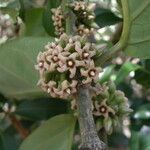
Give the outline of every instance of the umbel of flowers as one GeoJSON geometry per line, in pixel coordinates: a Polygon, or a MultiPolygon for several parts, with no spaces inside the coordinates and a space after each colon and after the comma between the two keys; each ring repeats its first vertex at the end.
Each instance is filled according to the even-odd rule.
{"type": "MultiPolygon", "coordinates": [[[[128,100],[125,96],[124,93],[119,90],[116,90],[115,84],[111,81],[107,81],[109,82],[106,82],[101,85],[98,83],[94,86],[90,87],[91,95],[92,95],[93,109],[93,114],[95,117],[97,121],[97,125],[99,130],[103,128],[104,128],[107,133],[107,134],[111,134],[114,128],[118,126],[120,121],[121,123],[123,119],[128,116],[128,114],[132,112],[132,111],[129,107],[128,100]]],[[[75,98],[72,102],[71,100],[71,106],[72,110],[76,111],[77,110],[77,106],[75,98]]]]}
{"type": "Polygon", "coordinates": [[[15,28],[13,20],[12,20],[8,14],[2,14],[0,11],[0,43],[2,43],[6,41],[8,39],[13,37],[14,35],[15,37],[15,28]]]}
{"type": "MultiPolygon", "coordinates": [[[[75,29],[77,34],[81,36],[85,35],[89,35],[93,33],[94,29],[92,26],[94,24],[95,14],[94,15],[95,4],[93,3],[89,3],[82,1],[76,1],[71,4],[69,4],[69,6],[75,15],[76,16],[75,23],[76,29],[75,29]]],[[[60,36],[65,31],[64,26],[65,28],[65,16],[63,12],[63,10],[61,6],[59,6],[59,7],[51,9],[53,15],[52,16],[53,24],[55,28],[55,34],[60,36]]]]}
{"type": "MultiPolygon", "coordinates": [[[[107,134],[111,134],[114,128],[116,128],[119,124],[120,121],[121,123],[123,119],[128,116],[128,114],[132,112],[132,111],[129,107],[128,100],[125,96],[124,93],[119,90],[116,90],[116,88],[113,82],[111,81],[107,82],[106,82],[101,85],[98,82],[93,88],[93,85],[90,89],[92,96],[93,110],[93,114],[95,117],[97,121],[97,125],[99,130],[103,128],[104,128],[107,133],[107,134]]],[[[76,101],[75,98],[72,102],[71,100],[71,109],[75,111],[76,113],[77,107],[76,101]]]]}
{"type": "Polygon", "coordinates": [[[73,99],[77,91],[77,85],[80,84],[85,84],[90,86],[95,84],[97,82],[99,74],[102,69],[99,67],[95,66],[94,59],[93,59],[97,52],[96,49],[95,44],[88,42],[86,37],[76,36],[72,36],[72,37],[65,35],[67,34],[62,34],[59,39],[54,42],[50,43],[49,43],[45,46],[44,51],[39,53],[37,58],[37,62],[36,69],[39,71],[40,77],[38,84],[44,91],[48,93],[53,97],[57,97],[65,99],[73,99]]]}
{"type": "Polygon", "coordinates": [[[60,5],[59,7],[51,9],[51,11],[53,15],[52,16],[53,24],[55,28],[55,34],[58,35],[62,35],[60,34],[64,33],[65,19],[62,8],[61,7],[60,5]]]}
{"type": "Polygon", "coordinates": [[[73,12],[76,16],[76,28],[77,34],[82,35],[80,36],[85,35],[91,35],[89,34],[93,33],[94,29],[92,27],[93,22],[94,24],[95,15],[94,11],[95,7],[95,4],[94,3],[90,3],[82,1],[76,1],[72,3],[69,6],[73,12]]]}
{"type": "MultiPolygon", "coordinates": [[[[97,96],[93,97],[93,115],[98,117],[98,121],[101,129],[102,128],[104,127],[107,133],[110,134],[112,133],[113,129],[114,128],[119,124],[119,120],[120,121],[125,117],[132,111],[129,107],[128,100],[125,96],[124,93],[119,90],[116,90],[114,83],[109,81],[110,82],[105,83],[100,87],[98,88],[100,89],[98,93],[97,91],[97,96]]],[[[97,87],[96,91],[98,89],[97,87]]]]}

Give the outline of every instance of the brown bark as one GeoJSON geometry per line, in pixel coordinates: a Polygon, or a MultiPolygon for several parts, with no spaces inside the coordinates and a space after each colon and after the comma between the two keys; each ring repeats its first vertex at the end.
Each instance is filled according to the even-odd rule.
{"type": "Polygon", "coordinates": [[[81,136],[82,142],[80,146],[79,147],[80,150],[106,150],[106,146],[99,138],[96,129],[92,112],[92,103],[91,98],[88,87],[84,86],[79,86],[78,89],[77,101],[78,111],[78,118],[80,129],[81,136]]]}

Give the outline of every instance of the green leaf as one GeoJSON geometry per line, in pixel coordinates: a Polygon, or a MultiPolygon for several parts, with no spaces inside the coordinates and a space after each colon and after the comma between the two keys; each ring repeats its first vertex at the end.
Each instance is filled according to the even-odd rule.
{"type": "Polygon", "coordinates": [[[65,101],[60,100],[62,99],[57,99],[52,98],[48,99],[43,99],[27,100],[21,101],[19,105],[17,107],[15,112],[14,113],[21,116],[26,117],[33,120],[42,120],[47,119],[56,115],[66,113],[67,111],[67,104],[69,104],[65,101]]]}
{"type": "Polygon", "coordinates": [[[131,134],[130,143],[130,150],[139,150],[139,146],[140,136],[140,132],[138,131],[131,130],[131,134]]]}
{"type": "Polygon", "coordinates": [[[146,88],[150,88],[150,60],[143,60],[143,68],[145,69],[141,70],[137,70],[135,73],[135,77],[134,77],[137,82],[138,83],[142,85],[146,88]]]}
{"type": "Polygon", "coordinates": [[[15,137],[11,135],[4,132],[1,132],[0,130],[0,150],[18,150],[18,146],[14,138],[15,137]]]}
{"type": "Polygon", "coordinates": [[[127,62],[122,65],[124,66],[122,66],[117,74],[116,78],[115,83],[118,84],[124,80],[126,76],[127,77],[131,71],[134,71],[141,68],[139,65],[133,64],[131,62],[127,62]]]}
{"type": "Polygon", "coordinates": [[[150,72],[143,71],[141,70],[140,72],[140,70],[136,72],[135,75],[135,79],[137,82],[138,83],[142,85],[146,88],[150,88],[150,77],[149,79],[150,75],[150,72]]]}
{"type": "Polygon", "coordinates": [[[101,8],[97,8],[95,11],[96,16],[95,20],[96,22],[99,26],[100,27],[102,28],[103,27],[112,25],[122,21],[122,19],[118,17],[112,12],[108,9],[101,8]]]}
{"type": "Polygon", "coordinates": [[[56,150],[71,150],[73,135],[76,119],[71,115],[61,115],[54,117],[47,121],[32,133],[22,144],[19,150],[33,150],[33,148],[36,150],[49,150],[47,149],[56,150]]]}
{"type": "Polygon", "coordinates": [[[109,146],[114,148],[114,150],[117,149],[119,150],[119,146],[121,148],[122,147],[127,148],[128,144],[128,138],[121,132],[114,132],[109,136],[108,137],[108,142],[109,146]]]}
{"type": "Polygon", "coordinates": [[[150,134],[150,128],[147,126],[143,126],[140,131],[131,130],[131,134],[130,145],[130,149],[133,150],[150,150],[150,137],[149,132],[150,134]]]}
{"type": "Polygon", "coordinates": [[[9,1],[8,5],[6,6],[6,8],[11,8],[12,9],[18,10],[21,9],[22,6],[21,5],[23,4],[25,8],[30,8],[35,6],[34,0],[13,0],[13,1],[9,1]],[[23,3],[21,4],[21,3],[23,3]]]}
{"type": "Polygon", "coordinates": [[[144,126],[142,130],[144,131],[141,131],[140,136],[140,149],[143,150],[150,150],[150,133],[149,135],[150,131],[150,128],[146,126],[144,126]]]}
{"type": "Polygon", "coordinates": [[[150,29],[149,31],[150,24],[150,20],[149,16],[150,12],[150,0],[128,0],[129,5],[130,9],[130,13],[129,24],[131,25],[130,29],[130,33],[129,38],[128,45],[126,49],[126,53],[130,55],[131,56],[142,58],[147,59],[145,58],[150,58],[150,53],[149,49],[150,45],[150,29]]]}
{"type": "Polygon", "coordinates": [[[26,10],[25,16],[26,32],[26,36],[45,36],[48,34],[45,31],[44,27],[43,26],[42,20],[44,9],[42,8],[34,8],[26,10]]]}
{"type": "Polygon", "coordinates": [[[146,104],[142,104],[144,105],[139,106],[138,110],[135,112],[134,117],[136,119],[140,120],[145,119],[143,120],[148,119],[150,119],[150,104],[148,103],[146,104]]]}
{"type": "Polygon", "coordinates": [[[139,111],[134,114],[134,118],[137,119],[150,119],[150,111],[146,110],[141,110],[139,111]]]}
{"type": "Polygon", "coordinates": [[[20,5],[19,0],[17,0],[9,2],[7,6],[5,7],[8,8],[15,9],[19,10],[20,9],[20,5]]]}
{"type": "Polygon", "coordinates": [[[47,33],[51,36],[55,36],[55,32],[54,34],[55,31],[55,28],[53,24],[52,15],[51,9],[54,8],[58,7],[61,3],[61,0],[48,0],[47,3],[47,5],[45,6],[47,6],[44,11],[43,18],[43,25],[47,33]]]}
{"type": "Polygon", "coordinates": [[[36,62],[36,58],[40,50],[41,51],[42,50],[44,46],[48,41],[52,41],[52,38],[36,37],[26,37],[14,40],[13,40],[1,46],[0,47],[0,92],[7,96],[7,97],[20,99],[21,98],[32,98],[37,97],[44,94],[43,93],[36,85],[38,80],[38,72],[36,71],[34,66],[36,62]]]}
{"type": "Polygon", "coordinates": [[[115,65],[111,65],[107,67],[106,67],[103,74],[100,78],[100,83],[103,83],[109,80],[115,67],[115,65]]]}

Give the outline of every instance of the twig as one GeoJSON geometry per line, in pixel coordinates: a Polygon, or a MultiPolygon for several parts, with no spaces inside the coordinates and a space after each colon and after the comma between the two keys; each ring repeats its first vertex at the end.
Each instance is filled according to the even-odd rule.
{"type": "Polygon", "coordinates": [[[21,123],[16,117],[12,115],[8,115],[9,118],[11,122],[14,127],[18,132],[21,136],[23,138],[21,139],[25,139],[29,134],[29,131],[23,127],[21,123]]]}
{"type": "Polygon", "coordinates": [[[99,139],[96,129],[92,112],[92,104],[91,97],[89,93],[89,88],[85,86],[79,86],[78,89],[77,100],[78,114],[79,112],[78,117],[80,128],[82,143],[80,146],[80,150],[104,150],[106,149],[106,145],[99,139]]]}
{"type": "Polygon", "coordinates": [[[121,0],[123,15],[123,30],[121,36],[121,37],[118,43],[117,43],[112,47],[104,52],[104,54],[103,54],[98,58],[96,62],[97,64],[102,66],[104,63],[114,57],[118,52],[122,50],[126,47],[129,36],[130,30],[130,18],[129,7],[128,0],[121,0]]]}
{"type": "Polygon", "coordinates": [[[68,35],[72,35],[73,34],[73,30],[74,20],[73,22],[74,19],[73,14],[69,8],[68,9],[68,4],[72,2],[72,0],[63,0],[62,3],[62,7],[66,17],[66,32],[68,35]]]}
{"type": "MultiPolygon", "coordinates": [[[[78,88],[77,97],[77,104],[79,115],[78,113],[78,118],[80,129],[82,142],[79,148],[81,150],[104,150],[106,149],[106,145],[99,139],[96,129],[92,112],[92,104],[91,97],[89,92],[89,88],[85,86],[80,85],[78,88]]],[[[73,32],[72,28],[74,24],[73,23],[73,18],[70,10],[64,8],[64,10],[68,16],[67,15],[66,24],[66,33],[69,35],[73,33],[73,32]]],[[[65,7],[66,3],[67,3],[71,1],[72,0],[64,0],[63,4],[65,7]]]]}

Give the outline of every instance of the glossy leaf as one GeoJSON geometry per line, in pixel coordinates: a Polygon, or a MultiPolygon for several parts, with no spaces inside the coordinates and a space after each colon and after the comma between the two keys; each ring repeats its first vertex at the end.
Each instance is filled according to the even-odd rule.
{"type": "Polygon", "coordinates": [[[142,70],[137,70],[135,73],[135,79],[137,82],[138,83],[142,85],[146,88],[150,88],[150,60],[144,60],[142,64],[144,65],[142,65],[144,69],[142,70]]]}
{"type": "Polygon", "coordinates": [[[145,58],[150,58],[150,49],[149,51],[150,43],[150,29],[149,31],[150,24],[150,20],[149,16],[150,12],[150,0],[128,0],[130,9],[130,25],[131,25],[130,29],[130,33],[129,38],[128,45],[126,49],[126,53],[130,55],[136,57],[145,58]]]}
{"type": "Polygon", "coordinates": [[[150,119],[150,104],[148,103],[146,104],[140,105],[136,111],[134,115],[134,118],[140,120],[145,119],[143,120],[147,119],[150,119]]]}
{"type": "Polygon", "coordinates": [[[130,150],[139,150],[139,146],[140,136],[140,132],[139,131],[131,130],[131,134],[130,143],[130,150]]]}
{"type": "Polygon", "coordinates": [[[48,98],[50,99],[46,98],[48,99],[43,99],[27,100],[21,101],[19,105],[18,105],[16,109],[15,114],[28,118],[34,120],[42,120],[47,119],[56,115],[66,113],[67,111],[67,102],[65,100],[63,101],[60,99],[48,98]]]}
{"type": "Polygon", "coordinates": [[[150,119],[150,111],[146,110],[143,110],[139,111],[134,114],[134,118],[139,119],[150,119]]]}
{"type": "Polygon", "coordinates": [[[127,63],[124,63],[117,74],[116,78],[115,83],[118,84],[124,80],[129,74],[131,71],[134,71],[141,68],[139,65],[133,64],[129,62],[125,62],[127,63]]]}
{"type": "Polygon", "coordinates": [[[20,10],[18,9],[20,9],[20,5],[19,0],[14,0],[16,1],[10,1],[7,6],[7,8],[16,9],[20,10]]]}
{"type": "Polygon", "coordinates": [[[122,21],[122,19],[118,17],[112,12],[108,9],[101,8],[97,8],[95,11],[96,16],[95,20],[96,22],[99,26],[100,27],[102,28],[103,27],[112,25],[122,21]]]}
{"type": "Polygon", "coordinates": [[[29,7],[33,7],[35,4],[34,5],[34,0],[12,0],[14,1],[9,1],[8,6],[7,4],[6,8],[10,8],[19,10],[21,7],[22,6],[20,6],[23,1],[23,3],[24,7],[29,8],[29,7]]]}
{"type": "Polygon", "coordinates": [[[53,40],[49,38],[41,38],[35,37],[37,38],[31,37],[24,37],[26,38],[22,38],[10,41],[0,47],[0,92],[7,96],[8,97],[20,99],[21,98],[32,98],[40,96],[42,94],[43,96],[43,92],[37,87],[38,75],[37,71],[36,71],[34,66],[36,61],[36,57],[37,57],[39,51],[43,50],[44,45],[49,41],[53,40]]]}
{"type": "Polygon", "coordinates": [[[149,150],[150,148],[150,137],[149,132],[150,134],[150,128],[147,126],[143,126],[140,131],[137,131],[131,130],[131,134],[130,145],[130,150],[149,150]]]}
{"type": "Polygon", "coordinates": [[[115,67],[115,65],[111,65],[107,67],[104,69],[104,72],[100,78],[100,83],[103,83],[109,80],[112,74],[115,67]]]}
{"type": "Polygon", "coordinates": [[[61,0],[48,0],[47,3],[47,5],[45,6],[47,6],[44,11],[43,18],[43,25],[47,33],[51,36],[55,36],[55,29],[53,24],[52,15],[51,9],[54,8],[58,7],[61,3],[61,0]]]}
{"type": "Polygon", "coordinates": [[[120,147],[124,147],[125,148],[126,147],[127,149],[128,143],[129,142],[127,137],[122,133],[118,132],[113,132],[110,136],[109,134],[108,141],[109,146],[115,148],[113,149],[118,149],[118,150],[122,148],[120,147]]]}
{"type": "Polygon", "coordinates": [[[49,120],[44,123],[29,136],[22,144],[19,150],[32,150],[33,148],[36,150],[49,150],[47,149],[56,150],[71,150],[73,135],[75,125],[75,121],[76,119],[71,115],[59,115],[49,120]]]}
{"type": "Polygon", "coordinates": [[[11,135],[4,132],[1,132],[0,130],[0,150],[18,150],[18,146],[14,138],[15,137],[11,135]]]}
{"type": "Polygon", "coordinates": [[[47,35],[43,26],[42,19],[44,11],[44,9],[42,8],[33,8],[35,9],[30,9],[26,10],[25,17],[26,31],[26,35],[29,36],[45,36],[47,35]]]}
{"type": "Polygon", "coordinates": [[[146,126],[144,126],[141,131],[140,136],[140,149],[143,150],[150,150],[150,133],[149,135],[150,131],[150,127],[146,126]]]}

